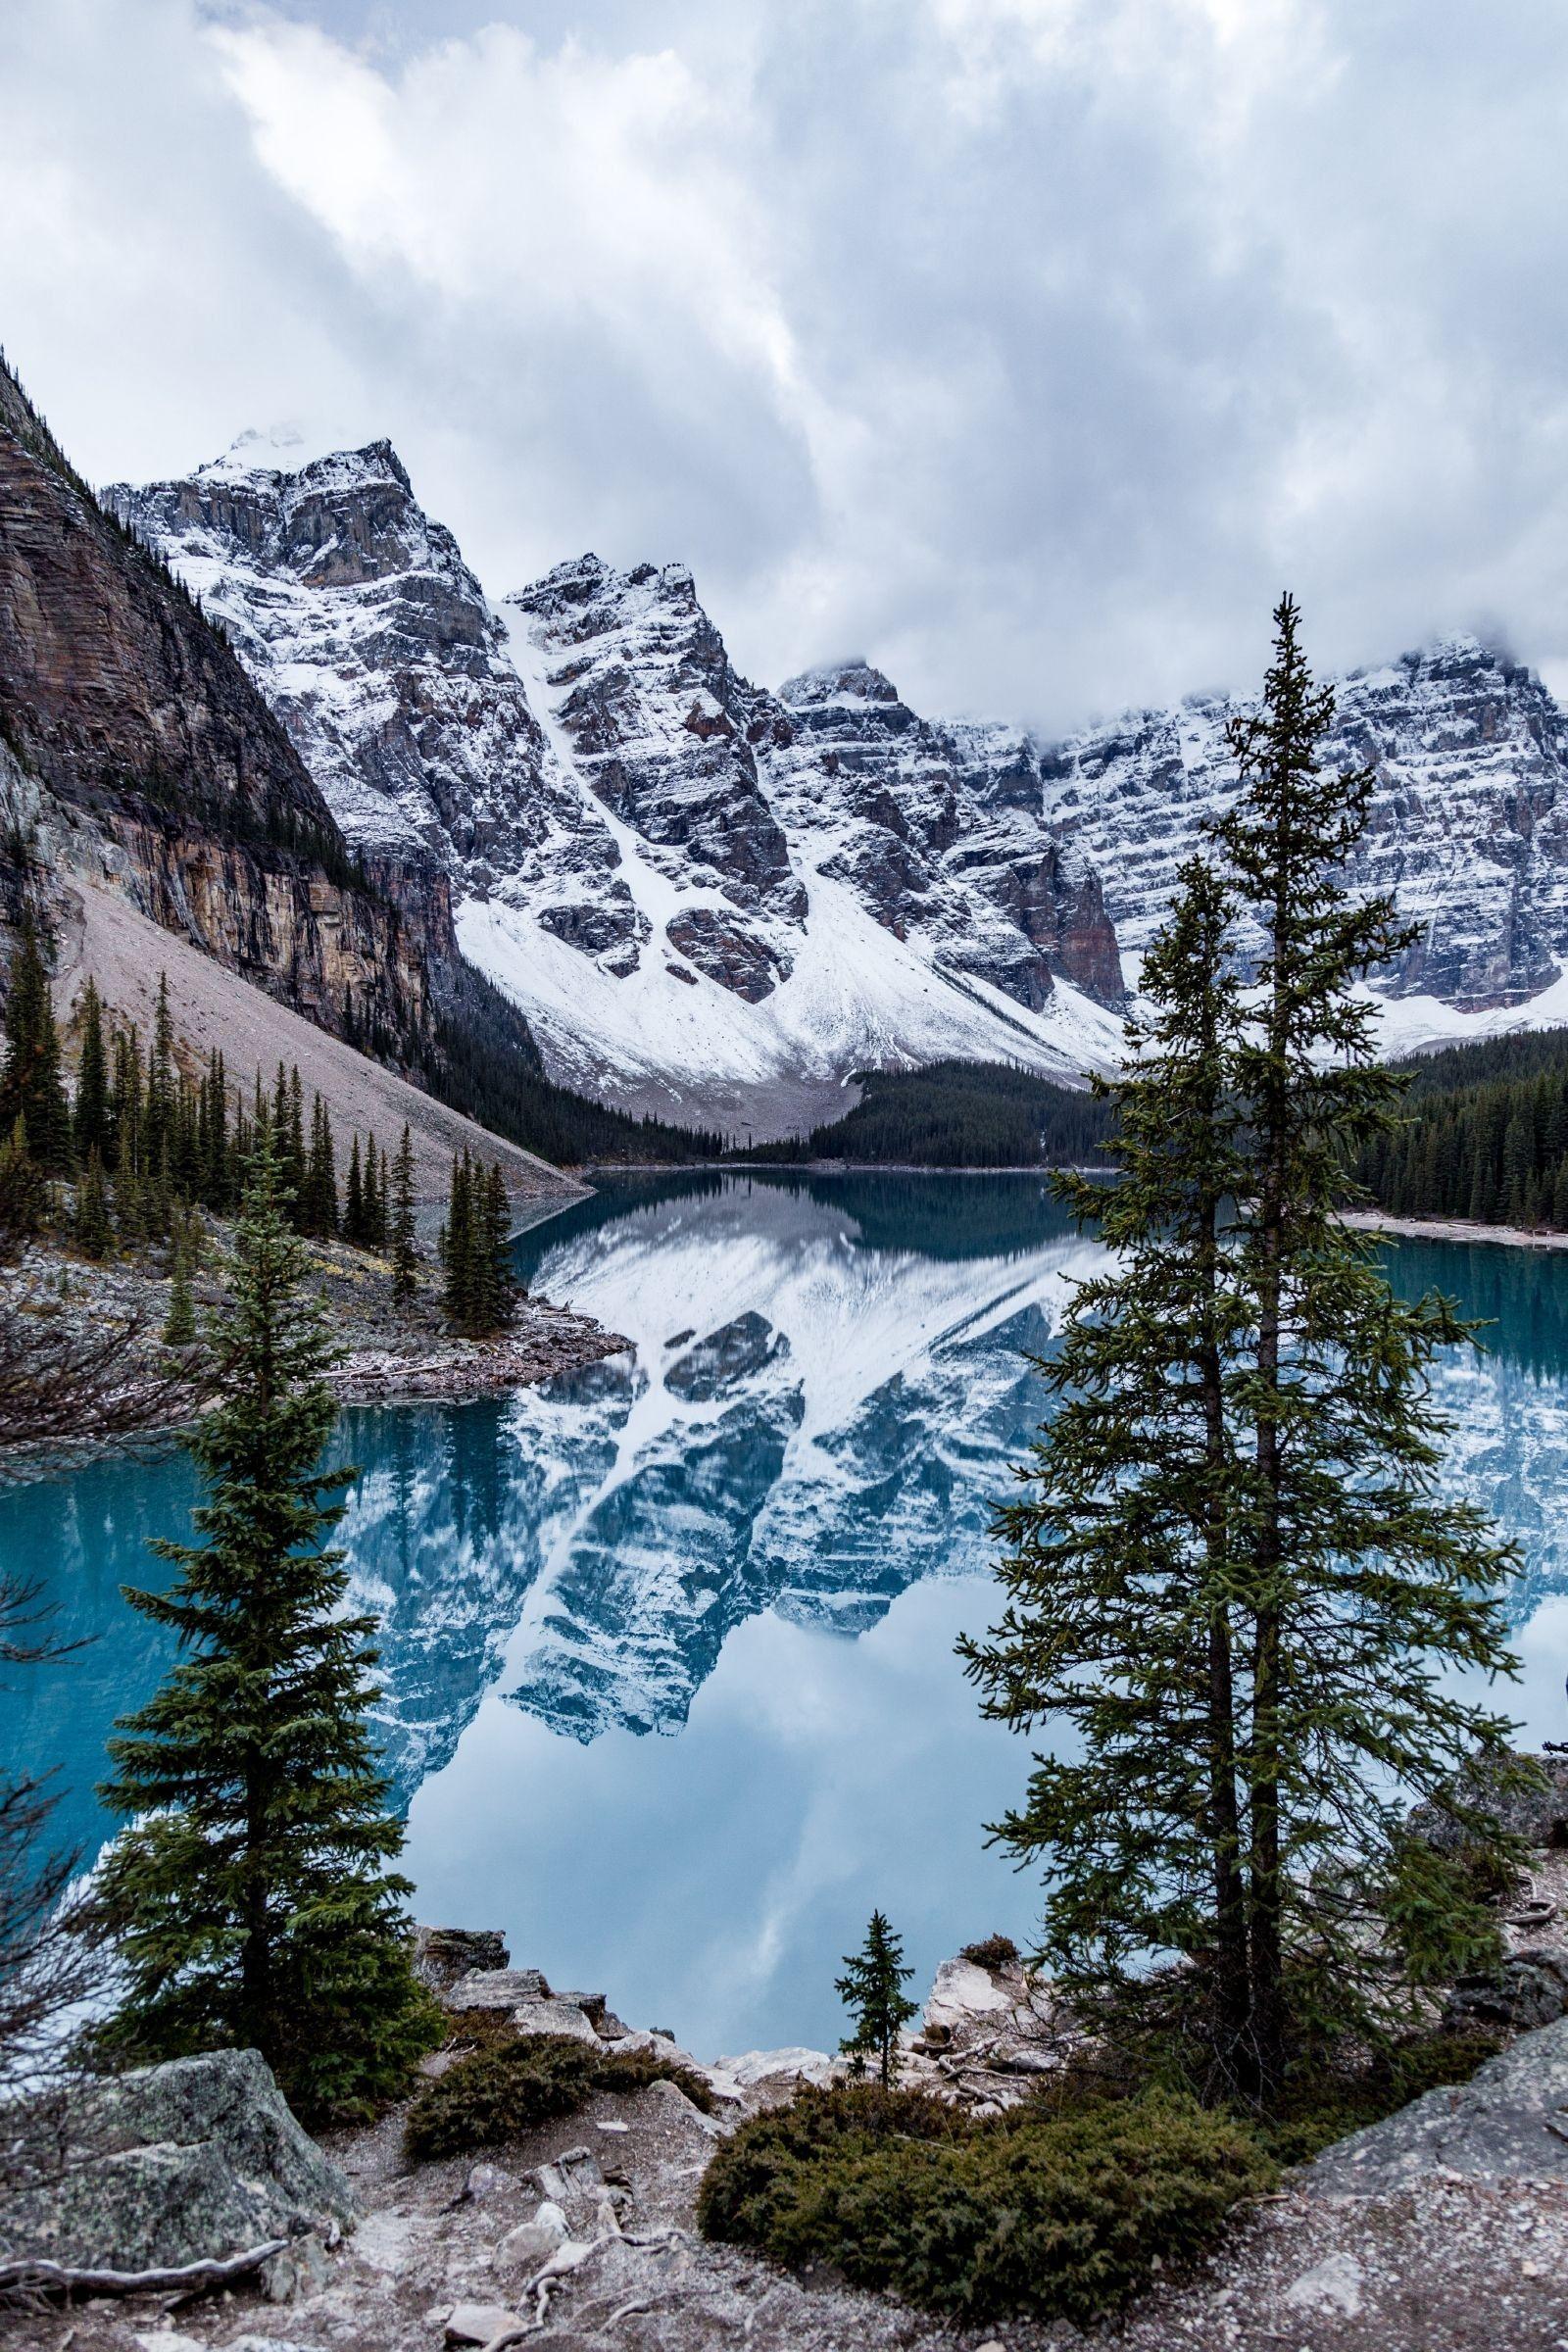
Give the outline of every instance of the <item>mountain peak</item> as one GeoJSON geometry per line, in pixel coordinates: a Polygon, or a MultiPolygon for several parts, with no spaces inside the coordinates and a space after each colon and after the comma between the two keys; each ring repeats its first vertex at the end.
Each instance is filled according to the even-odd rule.
{"type": "Polygon", "coordinates": [[[194,478],[202,483],[266,482],[270,486],[291,485],[303,490],[333,494],[390,480],[404,495],[413,496],[411,479],[391,441],[383,436],[356,448],[328,448],[311,453],[305,437],[295,425],[286,422],[241,432],[222,455],[197,468],[194,478]]]}
{"type": "Polygon", "coordinates": [[[786,681],[779,691],[779,698],[788,708],[803,709],[840,703],[896,705],[901,699],[891,679],[859,656],[845,661],[813,666],[786,681]]]}

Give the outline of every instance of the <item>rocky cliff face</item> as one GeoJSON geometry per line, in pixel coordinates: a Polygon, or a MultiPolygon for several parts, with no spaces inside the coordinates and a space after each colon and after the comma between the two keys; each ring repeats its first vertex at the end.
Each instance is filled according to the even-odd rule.
{"type": "Polygon", "coordinates": [[[1083,851],[1057,836],[1007,780],[906,710],[884,680],[866,695],[805,679],[780,699],[741,677],[681,565],[616,570],[592,555],[561,565],[491,612],[449,534],[422,514],[394,453],[383,443],[290,469],[253,436],[189,480],[112,493],[117,509],[218,613],[355,844],[425,850],[451,877],[465,949],[529,1012],[555,1073],[638,1107],[711,1117],[749,1115],[755,1096],[801,1083],[829,1099],[856,1064],[966,1053],[1071,1070],[1110,1050],[1121,984],[1114,937],[1083,851]]]}
{"type": "MultiPolygon", "coordinates": [[[[457,948],[448,869],[429,858],[353,858],[316,780],[234,655],[180,582],[86,491],[12,378],[0,373],[0,728],[26,786],[27,825],[51,838],[58,856],[113,877],[147,914],[337,1035],[366,1040],[405,1069],[439,1071],[441,1019],[464,1019],[476,987],[457,948]]],[[[509,1044],[526,1058],[534,1053],[523,1022],[510,1020],[509,1044]]]]}
{"type": "Polygon", "coordinates": [[[1044,1006],[1058,976],[1104,1005],[1118,1004],[1124,992],[1115,931],[1106,912],[1099,876],[1080,847],[1059,837],[1044,819],[1039,774],[1027,760],[1012,765],[988,760],[982,734],[926,722],[907,706],[886,676],[861,661],[805,673],[780,689],[801,748],[791,764],[796,790],[839,801],[845,837],[823,869],[852,881],[900,938],[923,931],[950,969],[975,974],[1036,1011],[1044,1006]],[[827,789],[809,776],[813,764],[827,780],[827,789]]]}
{"type": "MultiPolygon", "coordinates": [[[[220,617],[352,842],[368,850],[423,855],[449,878],[465,949],[529,1014],[554,1073],[633,1106],[731,1122],[770,1089],[818,1113],[849,1069],[958,1054],[1072,1070],[1115,1054],[1124,987],[1119,947],[1141,951],[1164,917],[1178,865],[1236,788],[1224,731],[1238,705],[1212,698],[1118,718],[1054,744],[1006,726],[926,720],[866,662],[833,663],[766,692],[740,676],[683,566],[614,568],[592,555],[563,564],[493,611],[449,533],[425,515],[386,443],[291,467],[255,435],[189,480],[115,493],[118,508],[220,617]]],[[[1343,679],[1332,757],[1378,771],[1371,822],[1351,879],[1393,894],[1420,936],[1379,984],[1413,1006],[1391,1017],[1390,1036],[1462,1032],[1467,1015],[1555,1017],[1539,1000],[1568,958],[1568,721],[1532,673],[1470,639],[1343,679]]]]}
{"type": "MultiPolygon", "coordinates": [[[[1473,639],[1461,639],[1340,680],[1337,723],[1325,757],[1377,771],[1370,820],[1351,872],[1354,882],[1391,894],[1420,936],[1382,982],[1393,996],[1427,995],[1463,1011],[1524,1006],[1557,978],[1568,954],[1568,720],[1535,674],[1473,639]]],[[[1105,874],[1109,908],[1125,947],[1140,951],[1157,929],[1181,859],[1198,844],[1203,822],[1229,802],[1236,780],[1225,747],[1226,721],[1250,704],[1197,698],[1172,710],[1129,715],[1056,746],[1021,745],[1042,778],[1044,806],[1105,874]]]]}
{"type": "Polygon", "coordinates": [[[111,503],[148,543],[178,554],[179,574],[217,617],[269,699],[344,829],[361,849],[433,860],[463,889],[486,889],[500,870],[515,871],[558,813],[544,799],[544,742],[506,651],[505,635],[449,533],[423,515],[394,451],[384,441],[287,472],[269,461],[284,453],[252,437],[187,480],[110,492],[111,503]]]}

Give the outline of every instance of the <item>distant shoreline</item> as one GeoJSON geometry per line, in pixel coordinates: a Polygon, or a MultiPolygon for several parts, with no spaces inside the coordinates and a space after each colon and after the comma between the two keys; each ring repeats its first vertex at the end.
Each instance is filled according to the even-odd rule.
{"type": "Polygon", "coordinates": [[[1341,1222],[1361,1230],[1379,1230],[1403,1237],[1544,1250],[1568,1250],[1568,1233],[1533,1231],[1464,1219],[1394,1216],[1373,1210],[1342,1210],[1341,1222]]]}

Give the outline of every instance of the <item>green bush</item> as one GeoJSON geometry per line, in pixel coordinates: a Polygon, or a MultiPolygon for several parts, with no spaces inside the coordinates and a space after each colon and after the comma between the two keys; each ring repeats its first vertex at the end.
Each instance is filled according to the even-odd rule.
{"type": "Polygon", "coordinates": [[[983,1940],[964,1946],[959,1955],[963,1960],[992,1972],[1018,1965],[1020,1958],[1019,1950],[1014,1940],[1004,1935],[996,1934],[983,1940]]]}
{"type": "Polygon", "coordinates": [[[405,2146],[412,2159],[426,2160],[505,2144],[580,2109],[596,2089],[635,2091],[657,2081],[673,2081],[698,2106],[710,2111],[712,2094],[701,2077],[647,2050],[608,2054],[573,2036],[544,2034],[499,2040],[490,2038],[418,2091],[411,2106],[405,2129],[405,2146]]]}
{"type": "Polygon", "coordinates": [[[1031,2099],[1004,2117],[976,2122],[922,2094],[853,2086],[804,2091],[789,2107],[750,2120],[717,2151],[701,2187],[698,2222],[708,2236],[753,2247],[791,2267],[828,2262],[855,2285],[891,2291],[924,2308],[979,2323],[1016,2311],[1082,2325],[1118,2308],[1148,2283],[1156,2262],[1187,2261],[1212,2241],[1237,2199],[1271,2187],[1277,2169],[1246,2125],[1180,2096],[1153,2092],[1059,2114],[1031,2099]]]}
{"type": "Polygon", "coordinates": [[[1466,2081],[1503,2046],[1503,2035],[1478,2029],[1465,2032],[1432,2031],[1368,2060],[1359,2070],[1350,2073],[1302,2066],[1289,2081],[1276,2113],[1256,2123],[1257,2133],[1270,2155],[1281,2165],[1303,2164],[1334,2142],[1396,2112],[1432,2089],[1466,2081]]]}

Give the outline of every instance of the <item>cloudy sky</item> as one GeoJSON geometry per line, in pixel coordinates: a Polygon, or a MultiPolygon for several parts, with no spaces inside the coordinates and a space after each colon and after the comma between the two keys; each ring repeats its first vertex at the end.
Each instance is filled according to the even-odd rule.
{"type": "Polygon", "coordinates": [[[96,480],[185,471],[250,426],[289,421],[322,447],[387,434],[494,594],[589,546],[615,562],[686,560],[742,666],[769,683],[808,662],[865,651],[928,710],[988,710],[1061,729],[1093,713],[1252,678],[1278,586],[1296,587],[1324,665],[1373,661],[1442,630],[1480,627],[1568,684],[1568,9],[1552,0],[297,0],[269,9],[176,0],[4,0],[0,7],[0,338],[83,470],[96,480]]]}

